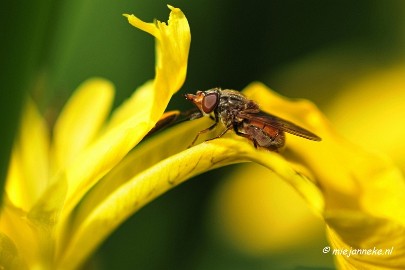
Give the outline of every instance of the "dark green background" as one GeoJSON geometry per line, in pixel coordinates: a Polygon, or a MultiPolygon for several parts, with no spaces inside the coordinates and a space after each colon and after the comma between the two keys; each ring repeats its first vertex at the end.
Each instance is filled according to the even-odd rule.
{"type": "MultiPolygon", "coordinates": [[[[181,8],[188,18],[192,35],[188,74],[181,93],[219,86],[226,88],[241,89],[254,80],[261,80],[276,90],[289,96],[310,98],[322,107],[324,101],[331,98],[340,84],[365,70],[387,64],[403,56],[405,6],[402,1],[367,1],[363,0],[319,1],[310,0],[232,1],[173,0],[170,4],[181,8]],[[293,87],[278,75],[291,64],[317,53],[338,51],[335,61],[312,73],[312,77],[293,87]],[[325,74],[325,69],[338,71],[325,74]]],[[[51,121],[78,84],[92,76],[101,76],[111,80],[117,88],[115,105],[120,104],[135,88],[154,76],[154,42],[152,37],[130,26],[121,13],[133,13],[145,21],[166,20],[169,12],[166,1],[115,0],[111,1],[77,0],[61,1],[40,0],[36,1],[10,1],[1,7],[1,72],[0,125],[1,129],[0,158],[0,178],[4,180],[12,140],[16,130],[23,97],[29,91],[51,121]]],[[[281,269],[280,258],[250,258],[238,254],[215,237],[208,229],[210,222],[207,213],[210,195],[224,173],[233,168],[227,168],[206,174],[177,188],[153,202],[127,221],[101,248],[90,265],[99,266],[103,269],[263,269],[281,269]]],[[[169,108],[182,108],[189,106],[178,93],[169,108]]]]}

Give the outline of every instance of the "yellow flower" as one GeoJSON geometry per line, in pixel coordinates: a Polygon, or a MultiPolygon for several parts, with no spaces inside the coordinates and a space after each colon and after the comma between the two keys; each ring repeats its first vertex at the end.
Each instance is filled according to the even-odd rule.
{"type": "Polygon", "coordinates": [[[231,132],[220,138],[187,148],[191,141],[183,140],[207,126],[210,119],[201,119],[182,124],[137,145],[161,117],[171,96],[180,88],[185,79],[190,36],[187,20],[181,10],[169,6],[171,13],[168,23],[145,23],[131,15],[125,15],[131,24],[153,35],[156,39],[157,58],[155,79],[143,85],[107,119],[114,91],[111,83],[102,79],[92,79],[82,84],[66,105],[51,132],[32,101],[28,101],[19,136],[16,140],[8,174],[5,198],[0,217],[0,265],[7,269],[74,269],[80,266],[105,238],[130,215],[161,194],[197,174],[229,164],[252,161],[262,165],[292,186],[327,224],[329,238],[333,248],[394,248],[394,256],[336,256],[339,268],[373,269],[378,266],[403,268],[404,264],[405,189],[402,174],[388,159],[369,153],[340,137],[323,115],[309,101],[291,101],[276,94],[260,83],[253,83],[243,91],[250,99],[259,100],[263,109],[307,128],[322,137],[323,141],[319,143],[288,135],[286,148],[282,155],[262,149],[255,149],[251,142],[231,132]]]}
{"type": "MultiPolygon", "coordinates": [[[[126,15],[131,24],[153,35],[156,39],[157,55],[156,76],[154,80],[146,83],[136,91],[130,99],[112,113],[111,119],[107,119],[114,94],[114,87],[109,81],[97,78],[86,81],[79,87],[64,108],[51,132],[45,121],[32,101],[28,99],[18,138],[16,138],[8,173],[3,204],[0,217],[0,266],[6,269],[75,269],[89,256],[105,237],[113,231],[124,219],[138,208],[137,202],[142,201],[141,197],[119,196],[118,183],[123,184],[126,180],[133,185],[131,171],[120,171],[120,164],[125,163],[124,157],[137,145],[162,115],[171,97],[181,86],[185,80],[190,37],[188,22],[180,9],[169,6],[171,12],[168,24],[157,21],[156,23],[144,23],[132,15],[126,15]],[[122,173],[122,177],[112,184],[107,181],[115,174],[122,173]],[[114,189],[106,190],[94,188],[105,184],[116,185],[114,189]]],[[[149,179],[158,177],[159,170],[149,175],[149,179]]],[[[156,196],[152,190],[143,195],[156,196]]],[[[138,193],[142,196],[143,188],[138,193]]]]}

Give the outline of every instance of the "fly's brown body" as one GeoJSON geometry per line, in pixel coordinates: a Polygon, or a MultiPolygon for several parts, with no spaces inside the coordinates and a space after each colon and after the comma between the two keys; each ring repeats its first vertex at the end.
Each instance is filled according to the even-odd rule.
{"type": "Polygon", "coordinates": [[[223,136],[228,130],[233,129],[236,134],[240,136],[245,137],[252,141],[255,147],[262,147],[274,151],[276,151],[285,144],[285,132],[311,140],[318,141],[322,140],[318,136],[309,131],[290,122],[270,114],[261,111],[257,103],[248,99],[243,95],[237,91],[231,90],[222,90],[219,88],[215,88],[205,91],[199,91],[195,94],[185,94],[186,99],[194,103],[201,113],[197,116],[210,116],[215,122],[213,125],[199,132],[191,144],[194,144],[200,134],[213,130],[221,121],[225,128],[218,136],[213,139],[223,136]]]}

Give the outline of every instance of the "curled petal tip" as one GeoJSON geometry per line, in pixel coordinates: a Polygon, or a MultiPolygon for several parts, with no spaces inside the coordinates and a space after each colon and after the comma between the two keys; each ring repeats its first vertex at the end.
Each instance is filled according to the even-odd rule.
{"type": "Polygon", "coordinates": [[[179,8],[173,7],[173,6],[168,4],[167,6],[171,11],[180,10],[179,8]]]}

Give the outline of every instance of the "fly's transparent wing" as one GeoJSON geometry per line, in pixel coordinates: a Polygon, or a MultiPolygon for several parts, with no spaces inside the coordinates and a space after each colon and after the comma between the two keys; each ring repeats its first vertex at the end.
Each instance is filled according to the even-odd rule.
{"type": "Polygon", "coordinates": [[[243,111],[238,114],[239,117],[253,121],[259,122],[264,124],[289,133],[298,136],[311,140],[316,141],[321,141],[321,138],[309,131],[292,123],[288,121],[273,115],[266,113],[262,111],[256,112],[243,112],[243,111]]]}

